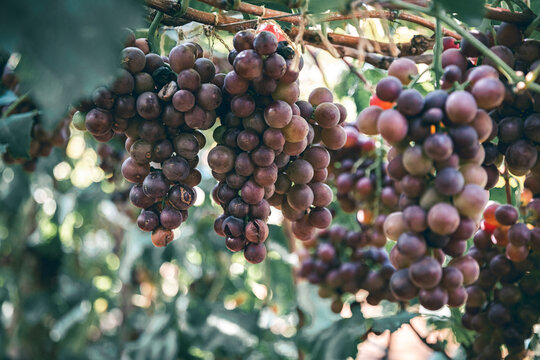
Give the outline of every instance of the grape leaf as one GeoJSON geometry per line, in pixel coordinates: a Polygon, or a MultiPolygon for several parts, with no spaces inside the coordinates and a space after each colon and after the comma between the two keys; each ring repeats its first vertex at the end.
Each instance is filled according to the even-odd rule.
{"type": "Polygon", "coordinates": [[[343,11],[349,2],[348,0],[336,0],[332,1],[322,0],[310,0],[309,3],[308,8],[310,12],[317,13],[328,11],[328,10],[333,11],[343,11]]]}
{"type": "Polygon", "coordinates": [[[29,150],[31,139],[31,129],[35,112],[29,112],[25,113],[12,115],[6,118],[0,119],[0,144],[7,145],[9,151],[14,157],[21,158],[29,158],[29,150]]]}
{"type": "Polygon", "coordinates": [[[16,100],[17,100],[17,96],[11,91],[9,90],[5,90],[1,93],[0,98],[0,106],[5,106],[12,103],[16,100]]]}
{"type": "Polygon", "coordinates": [[[357,352],[357,346],[361,338],[367,331],[366,320],[363,316],[359,306],[351,308],[353,313],[352,317],[340,320],[334,323],[329,327],[321,331],[315,338],[311,347],[312,350],[313,360],[345,359],[348,357],[354,357],[357,352]]]}
{"type": "Polygon", "coordinates": [[[110,1],[106,0],[54,0],[48,1],[30,0],[24,2],[9,0],[2,7],[0,14],[0,48],[21,53],[21,59],[16,70],[23,91],[31,90],[31,96],[43,111],[42,122],[45,129],[52,130],[67,110],[68,105],[83,97],[88,96],[94,88],[109,81],[118,66],[122,45],[123,27],[134,26],[140,24],[143,7],[136,2],[125,0],[110,1]]]}
{"type": "Polygon", "coordinates": [[[390,332],[394,332],[400,328],[404,324],[408,324],[411,319],[418,315],[403,311],[391,316],[387,316],[372,318],[373,322],[372,326],[372,330],[378,333],[382,333],[386,330],[390,330],[390,332]]]}
{"type": "Polygon", "coordinates": [[[438,3],[450,14],[454,14],[457,19],[462,21],[466,23],[470,26],[479,26],[482,22],[485,9],[485,0],[434,0],[438,3]]]}

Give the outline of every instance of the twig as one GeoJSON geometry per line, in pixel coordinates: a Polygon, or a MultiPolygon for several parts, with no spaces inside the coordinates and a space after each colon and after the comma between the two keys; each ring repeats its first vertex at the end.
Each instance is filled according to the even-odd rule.
{"type": "Polygon", "coordinates": [[[305,47],[313,59],[315,64],[319,70],[319,73],[320,71],[324,83],[326,87],[330,87],[327,80],[324,72],[321,67],[317,58],[317,54],[308,46],[305,47]]]}
{"type": "Polygon", "coordinates": [[[367,86],[371,87],[371,86],[365,76],[356,70],[356,69],[346,58],[342,58],[342,60],[348,67],[350,72],[354,74],[356,76],[367,86]]]}

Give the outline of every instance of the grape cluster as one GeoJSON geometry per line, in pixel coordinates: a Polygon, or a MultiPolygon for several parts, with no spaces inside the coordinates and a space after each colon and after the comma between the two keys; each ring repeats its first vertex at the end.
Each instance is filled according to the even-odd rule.
{"type": "Polygon", "coordinates": [[[215,231],[226,239],[226,245],[232,251],[244,251],[245,258],[252,263],[260,263],[266,257],[266,248],[264,244],[269,232],[266,222],[270,214],[270,205],[280,208],[286,218],[294,221],[293,232],[300,238],[314,238],[315,227],[324,228],[330,224],[331,214],[325,207],[332,201],[332,190],[322,182],[326,179],[330,157],[325,147],[337,149],[343,145],[346,137],[344,129],[340,126],[347,114],[342,106],[334,104],[332,94],[326,89],[317,89],[310,95],[310,102],[298,102],[299,93],[298,76],[304,62],[285,41],[279,42],[274,34],[267,31],[255,32],[248,30],[238,32],[233,38],[234,50],[229,53],[229,60],[235,69],[224,77],[222,87],[224,101],[219,110],[221,125],[214,131],[214,138],[217,144],[208,154],[208,162],[218,183],[213,192],[213,199],[222,206],[224,212],[215,222],[215,231]],[[313,145],[321,140],[324,146],[313,145]]]}
{"type": "Polygon", "coordinates": [[[356,127],[346,125],[347,141],[343,149],[338,151],[331,151],[331,162],[329,168],[330,178],[337,188],[337,196],[341,209],[347,212],[355,212],[361,209],[365,224],[373,221],[373,209],[380,214],[383,213],[387,214],[398,209],[400,189],[395,186],[394,180],[389,177],[386,171],[385,152],[382,147],[377,154],[375,150],[376,145],[374,140],[360,133],[356,127]],[[377,193],[378,189],[378,176],[380,176],[380,194],[377,193]]]}
{"type": "Polygon", "coordinates": [[[362,289],[370,292],[365,301],[372,305],[377,305],[381,300],[397,301],[389,288],[389,281],[395,270],[389,259],[386,250],[374,247],[369,247],[369,235],[362,231],[349,231],[341,226],[334,226],[329,229],[322,231],[317,238],[317,243],[311,250],[311,254],[303,258],[299,272],[300,276],[307,279],[310,283],[319,285],[319,296],[333,299],[331,306],[332,311],[339,313],[344,305],[341,299],[344,294],[355,294],[362,289]]]}
{"type": "MultiPolygon", "coordinates": [[[[25,171],[32,172],[36,169],[38,157],[46,157],[50,155],[54,147],[65,147],[70,137],[70,127],[71,120],[69,116],[66,117],[59,122],[53,131],[46,131],[40,123],[40,118],[37,113],[33,118],[33,122],[31,130],[31,138],[30,147],[28,151],[29,158],[23,157],[19,158],[10,153],[9,146],[2,157],[3,161],[7,164],[11,164],[16,163],[21,164],[25,171]]],[[[3,105],[0,110],[0,117],[7,115],[21,114],[31,112],[37,110],[31,99],[22,99],[14,108],[10,108],[13,103],[18,100],[3,105]],[[9,110],[9,114],[4,113],[9,110]]],[[[5,64],[2,69],[2,73],[0,89],[11,90],[18,96],[18,80],[11,65],[5,64]]]]}
{"type": "MultiPolygon", "coordinates": [[[[368,134],[380,134],[392,147],[388,153],[387,173],[400,187],[399,211],[388,215],[384,224],[384,230],[386,237],[397,242],[390,255],[390,259],[397,270],[391,278],[390,288],[397,299],[408,300],[418,296],[420,304],[431,310],[439,309],[444,305],[461,306],[467,298],[464,286],[476,281],[479,272],[478,265],[472,257],[464,255],[467,245],[467,239],[473,235],[489,197],[488,191],[484,190],[487,183],[487,174],[481,165],[484,159],[483,143],[492,132],[492,122],[486,111],[501,104],[502,98],[487,104],[483,100],[487,93],[497,99],[492,90],[497,85],[478,83],[473,85],[471,91],[457,90],[449,94],[443,90],[433,91],[424,97],[415,89],[402,89],[412,76],[405,70],[407,64],[396,63],[396,68],[403,67],[407,77],[388,76],[377,83],[376,94],[380,100],[397,103],[395,108],[384,110],[373,106],[363,110],[357,121],[359,129],[368,134]],[[443,269],[446,254],[454,258],[443,269]]],[[[501,88],[504,97],[504,87],[498,79],[494,79],[501,88]]],[[[446,72],[449,64],[444,62],[446,72]]]]}
{"type": "Polygon", "coordinates": [[[195,203],[196,193],[193,188],[201,182],[201,174],[196,168],[199,162],[198,151],[205,146],[206,140],[201,130],[211,129],[216,120],[216,109],[221,105],[221,91],[218,85],[223,76],[217,75],[213,61],[203,57],[203,49],[197,43],[184,43],[173,48],[167,58],[149,52],[146,42],[135,40],[133,36],[122,52],[122,68],[112,85],[94,90],[91,101],[85,101],[78,105],[73,118],[74,125],[80,129],[86,129],[99,142],[108,142],[116,134],[126,135],[125,148],[130,155],[122,164],[121,171],[124,178],[133,184],[129,196],[132,204],[142,210],[136,221],[141,230],[152,232],[152,242],[157,246],[166,246],[173,238],[172,230],[178,228],[188,217],[187,209],[195,203]]]}
{"type": "MultiPolygon", "coordinates": [[[[525,223],[518,222],[518,212],[512,205],[501,205],[494,203],[486,208],[482,227],[474,236],[474,246],[469,249],[468,254],[476,260],[481,268],[478,280],[466,289],[468,294],[465,313],[462,320],[465,327],[478,332],[472,348],[474,359],[492,359],[501,357],[501,346],[504,345],[508,351],[507,359],[522,359],[524,348],[524,341],[532,336],[532,327],[540,317],[540,288],[537,278],[540,267],[540,228],[536,227],[529,228],[525,223]]],[[[533,215],[532,221],[538,221],[538,215],[533,215]]]]}
{"type": "MultiPolygon", "coordinates": [[[[521,176],[525,175],[538,164],[538,151],[537,146],[540,142],[540,108],[537,103],[540,99],[538,95],[527,90],[514,93],[509,86],[498,81],[500,74],[496,69],[490,66],[494,63],[489,59],[481,56],[480,52],[468,41],[464,39],[459,49],[450,49],[444,52],[442,56],[443,64],[448,65],[445,69],[443,85],[450,88],[454,82],[469,82],[469,86],[479,105],[485,108],[493,109],[489,114],[492,120],[492,130],[483,146],[485,150],[485,159],[483,164],[489,176],[488,187],[494,186],[498,179],[497,166],[501,165],[504,160],[509,171],[516,176],[521,176]],[[477,63],[477,58],[482,59],[482,66],[471,67],[468,58],[477,63]],[[490,141],[497,137],[497,142],[490,141]]],[[[471,34],[487,46],[500,58],[518,72],[527,73],[533,71],[540,63],[540,42],[532,39],[524,39],[522,32],[516,25],[504,22],[495,27],[495,38],[490,31],[487,35],[474,29],[471,34]]]]}

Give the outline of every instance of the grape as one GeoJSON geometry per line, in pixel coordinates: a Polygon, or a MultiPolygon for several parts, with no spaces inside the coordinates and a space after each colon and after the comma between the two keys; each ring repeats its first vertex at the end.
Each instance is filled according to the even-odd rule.
{"type": "Polygon", "coordinates": [[[404,269],[396,271],[391,277],[389,285],[392,293],[397,299],[405,301],[410,300],[417,296],[419,290],[410,280],[409,276],[408,269],[404,269]]]}
{"type": "Polygon", "coordinates": [[[483,110],[479,109],[477,112],[472,124],[473,127],[476,131],[478,135],[478,142],[483,143],[489,139],[494,127],[493,121],[489,115],[483,110]]]}
{"type": "Polygon", "coordinates": [[[262,262],[266,256],[266,248],[264,244],[260,244],[250,243],[246,245],[244,252],[244,256],[249,263],[256,264],[262,262]]]}
{"type": "Polygon", "coordinates": [[[420,235],[410,232],[403,232],[397,240],[397,248],[400,253],[412,259],[417,258],[425,254],[427,248],[425,240],[420,235]]]}
{"type": "Polygon", "coordinates": [[[445,168],[438,172],[435,179],[435,187],[437,191],[444,195],[450,196],[458,194],[462,189],[465,183],[464,178],[461,172],[453,168],[445,168]]]}
{"type": "Polygon", "coordinates": [[[415,62],[407,58],[398,58],[392,62],[388,68],[388,75],[395,77],[399,79],[403,85],[408,85],[413,78],[418,75],[418,70],[417,66],[415,62]]]}
{"type": "Polygon", "coordinates": [[[346,140],[346,133],[342,126],[336,126],[335,127],[323,129],[321,134],[322,142],[328,149],[335,150],[342,148],[345,144],[346,140]]]}
{"type": "Polygon", "coordinates": [[[280,151],[282,151],[286,141],[284,136],[282,132],[278,129],[274,128],[269,128],[264,131],[263,136],[263,142],[265,145],[273,150],[280,151]]]}
{"type": "Polygon", "coordinates": [[[430,289],[421,289],[418,294],[419,302],[424,307],[429,310],[437,310],[444,306],[448,301],[448,293],[443,289],[439,287],[437,287],[430,289]]]}
{"type": "Polygon", "coordinates": [[[95,105],[96,106],[103,109],[107,110],[111,110],[114,106],[115,100],[111,91],[105,87],[97,87],[99,88],[95,89],[92,95],[92,100],[95,105]]]}
{"type": "Polygon", "coordinates": [[[258,203],[263,200],[264,196],[264,188],[258,185],[253,180],[249,180],[241,187],[241,195],[243,200],[248,204],[253,205],[258,203]]]}
{"type": "Polygon", "coordinates": [[[448,159],[452,155],[453,149],[453,143],[451,138],[446,134],[436,133],[427,137],[423,145],[423,149],[428,157],[435,161],[443,161],[448,159]]]}
{"type": "Polygon", "coordinates": [[[387,76],[389,77],[384,78],[377,83],[376,90],[376,94],[379,99],[390,102],[396,101],[400,94],[402,90],[402,84],[398,78],[391,76],[387,76]]]}
{"type": "Polygon", "coordinates": [[[264,119],[268,125],[274,128],[283,128],[289,124],[293,116],[291,107],[284,101],[278,100],[266,107],[264,114],[264,119]]]}
{"type": "Polygon", "coordinates": [[[375,106],[371,106],[362,110],[358,116],[356,121],[356,125],[361,132],[367,135],[374,135],[378,134],[377,123],[379,117],[382,111],[381,107],[375,106]]]}
{"type": "Polygon", "coordinates": [[[443,52],[441,57],[441,61],[443,69],[450,65],[455,65],[459,67],[464,74],[467,68],[467,61],[459,49],[448,49],[443,52]]]}
{"type": "Polygon", "coordinates": [[[264,242],[267,238],[269,234],[269,230],[267,225],[265,221],[258,219],[250,221],[245,228],[245,235],[246,239],[252,243],[256,243],[258,244],[264,242]]]}
{"type": "Polygon", "coordinates": [[[182,89],[178,91],[173,95],[172,102],[173,107],[178,111],[182,112],[186,112],[192,109],[195,104],[195,97],[190,91],[182,89]]]}
{"type": "Polygon", "coordinates": [[[318,125],[324,128],[331,128],[335,126],[339,123],[340,117],[340,113],[338,107],[331,103],[320,103],[315,110],[314,115],[314,119],[318,125]]]}
{"type": "Polygon", "coordinates": [[[530,140],[537,143],[540,142],[540,115],[536,113],[534,113],[527,117],[524,123],[524,135],[530,140]]]}
{"type": "Polygon", "coordinates": [[[490,78],[484,78],[477,81],[472,88],[472,93],[477,103],[478,107],[485,109],[492,109],[500,106],[504,99],[505,95],[505,88],[503,84],[498,79],[490,78]]]}
{"type": "Polygon", "coordinates": [[[392,144],[397,143],[404,139],[407,134],[408,127],[406,118],[399,112],[397,110],[389,109],[391,110],[386,110],[381,113],[378,120],[377,127],[378,131],[385,140],[392,144]]]}
{"type": "Polygon", "coordinates": [[[147,196],[152,198],[159,199],[165,196],[169,190],[170,184],[161,171],[152,171],[144,178],[143,185],[143,191],[147,196]]]}
{"type": "MultiPolygon", "coordinates": [[[[192,160],[196,157],[199,150],[199,143],[197,139],[194,135],[187,133],[181,133],[176,136],[173,140],[176,153],[181,156],[188,160],[192,160]]],[[[231,162],[232,160],[228,161],[225,159],[226,163],[221,165],[225,165],[231,162]]]]}
{"type": "Polygon", "coordinates": [[[169,58],[169,63],[171,68],[174,72],[179,73],[184,70],[192,68],[194,66],[196,59],[194,52],[186,45],[182,44],[175,47],[170,51],[169,58]]]}
{"type": "MultiPolygon", "coordinates": [[[[461,52],[464,56],[469,57],[477,57],[481,55],[481,52],[472,44],[464,37],[461,42],[461,52]]],[[[468,32],[487,47],[489,44],[489,40],[485,34],[477,30],[472,30],[468,32]]]]}
{"type": "Polygon", "coordinates": [[[414,116],[419,114],[422,110],[424,106],[424,99],[418,91],[414,89],[407,89],[402,91],[397,99],[397,110],[403,114],[407,116],[414,116]]]}
{"type": "Polygon", "coordinates": [[[253,46],[256,51],[261,55],[270,55],[276,52],[278,46],[278,42],[276,36],[272,33],[268,31],[262,31],[256,35],[253,41],[253,46]]]}
{"type": "Polygon", "coordinates": [[[281,130],[287,142],[297,143],[305,139],[308,134],[309,130],[309,126],[307,122],[301,117],[296,115],[292,115],[291,121],[281,130]]]}
{"type": "Polygon", "coordinates": [[[246,247],[247,242],[246,241],[243,237],[226,237],[226,239],[225,243],[227,248],[232,252],[238,252],[242,250],[246,247]]]}
{"type": "Polygon", "coordinates": [[[235,155],[233,151],[229,148],[225,146],[219,145],[209,152],[208,157],[208,163],[212,170],[218,173],[226,173],[233,169],[235,165],[235,155]]]}
{"type": "Polygon", "coordinates": [[[238,75],[235,71],[231,71],[225,76],[223,88],[231,95],[239,95],[243,94],[247,91],[249,86],[249,82],[238,75]]]}
{"type": "Polygon", "coordinates": [[[247,80],[252,80],[258,78],[262,75],[263,69],[263,60],[255,51],[250,49],[247,49],[240,52],[236,57],[233,64],[235,72],[240,76],[247,80]]]}
{"type": "MultiPolygon", "coordinates": [[[[492,51],[508,65],[513,68],[515,60],[511,49],[503,45],[497,45],[490,48],[491,52],[492,51]]],[[[484,58],[484,65],[488,65],[494,67],[492,68],[497,68],[496,64],[489,59],[488,58],[484,58]]]]}
{"type": "Polygon", "coordinates": [[[282,100],[286,102],[291,105],[295,103],[298,100],[300,91],[297,83],[292,83],[288,84],[283,82],[283,77],[282,80],[279,82],[275,92],[271,94],[274,100],[282,100]]]}
{"type": "Polygon", "coordinates": [[[496,221],[502,225],[508,225],[506,226],[512,225],[516,223],[519,215],[518,212],[513,206],[509,205],[502,205],[496,208],[495,215],[496,221]]]}
{"type": "Polygon", "coordinates": [[[129,197],[132,204],[137,207],[143,209],[148,208],[154,204],[155,200],[152,198],[147,196],[144,192],[142,186],[142,184],[135,184],[130,190],[129,197]]]}
{"type": "Polygon", "coordinates": [[[525,140],[519,140],[507,148],[505,155],[508,165],[510,172],[518,176],[524,175],[533,167],[536,162],[538,157],[538,153],[535,146],[525,140]]]}
{"type": "Polygon", "coordinates": [[[425,175],[431,171],[432,167],[432,161],[424,155],[422,147],[418,146],[410,147],[403,153],[402,163],[405,169],[412,175],[418,176],[425,175]]]}
{"type": "Polygon", "coordinates": [[[313,204],[314,196],[313,192],[310,187],[304,184],[296,184],[292,186],[287,195],[287,202],[293,209],[301,211],[306,210],[313,204]]]}
{"type": "Polygon", "coordinates": [[[329,205],[332,201],[333,195],[331,188],[327,185],[321,182],[313,182],[309,185],[314,195],[313,206],[320,207],[324,207],[329,205]]]}
{"type": "Polygon", "coordinates": [[[270,78],[265,76],[261,77],[253,80],[253,88],[255,92],[261,95],[270,95],[274,92],[276,91],[277,87],[278,84],[276,80],[270,78]]]}
{"type": "MultiPolygon", "coordinates": [[[[264,74],[268,77],[275,80],[279,80],[285,73],[287,69],[287,65],[285,59],[281,55],[274,53],[266,58],[263,65],[264,69],[264,74]]],[[[274,91],[270,91],[271,94],[274,91]]]]}
{"type": "Polygon", "coordinates": [[[244,30],[237,32],[233,38],[233,45],[236,51],[240,52],[247,49],[253,49],[253,43],[255,36],[255,32],[252,30],[244,30]]]}
{"type": "MultiPolygon", "coordinates": [[[[413,263],[409,268],[409,275],[410,279],[413,284],[421,289],[431,289],[438,285],[442,278],[443,270],[439,262],[433,258],[429,256],[424,256],[413,263]]],[[[438,310],[442,305],[437,308],[438,310]]]]}
{"type": "Polygon", "coordinates": [[[503,45],[511,49],[514,49],[521,45],[523,40],[523,36],[519,28],[515,25],[510,23],[502,22],[499,27],[496,33],[497,44],[503,45]]]}
{"type": "Polygon", "coordinates": [[[145,92],[140,95],[137,99],[137,113],[143,118],[149,120],[157,118],[161,112],[161,107],[159,99],[155,93],[151,92],[145,92]]]}
{"type": "Polygon", "coordinates": [[[195,61],[194,66],[194,70],[198,72],[202,83],[210,83],[214,78],[216,74],[216,70],[214,65],[212,61],[208,59],[204,58],[199,58],[195,61]]]}
{"type": "Polygon", "coordinates": [[[160,218],[160,222],[162,226],[166,229],[172,230],[177,228],[181,225],[182,221],[182,216],[181,212],[169,206],[165,206],[161,211],[160,218]]]}
{"type": "Polygon", "coordinates": [[[469,93],[465,91],[456,91],[449,95],[445,105],[446,112],[448,117],[453,123],[458,124],[462,124],[469,123],[473,121],[477,111],[477,105],[474,97],[469,93]]]}
{"type": "Polygon", "coordinates": [[[177,82],[179,89],[183,89],[194,92],[201,86],[201,78],[198,72],[193,69],[182,70],[178,75],[177,82]]]}
{"type": "Polygon", "coordinates": [[[116,105],[114,111],[116,118],[120,117],[123,118],[130,118],[136,116],[136,110],[135,99],[133,96],[123,95],[116,98],[116,105]]]}
{"type": "Polygon", "coordinates": [[[324,87],[320,87],[315,89],[311,92],[309,96],[308,101],[312,106],[316,107],[321,104],[324,103],[332,103],[333,101],[333,96],[330,90],[324,87]]]}
{"type": "Polygon", "coordinates": [[[174,236],[171,230],[169,230],[163,229],[158,227],[158,228],[153,231],[151,236],[151,240],[155,247],[164,247],[168,245],[174,238],[174,236]]]}
{"type": "Polygon", "coordinates": [[[145,68],[146,60],[144,52],[139,49],[135,47],[128,47],[123,49],[121,54],[122,60],[122,64],[126,70],[133,74],[137,73],[141,71],[145,68]]]}
{"type": "Polygon", "coordinates": [[[150,168],[148,164],[137,164],[130,156],[123,162],[121,171],[125,179],[130,182],[137,183],[142,183],[144,179],[150,172],[150,168]]]}
{"type": "Polygon", "coordinates": [[[261,145],[251,153],[251,159],[256,166],[262,167],[266,167],[270,166],[273,162],[275,158],[275,154],[273,150],[263,145],[261,145]]]}
{"type": "Polygon", "coordinates": [[[292,162],[289,166],[287,170],[287,175],[292,182],[298,184],[306,184],[310,182],[313,177],[314,171],[312,165],[306,160],[299,159],[292,162]]]}
{"type": "Polygon", "coordinates": [[[96,135],[102,135],[109,132],[112,128],[112,117],[109,111],[94,108],[87,113],[85,120],[85,125],[87,129],[91,134],[96,135]]]}

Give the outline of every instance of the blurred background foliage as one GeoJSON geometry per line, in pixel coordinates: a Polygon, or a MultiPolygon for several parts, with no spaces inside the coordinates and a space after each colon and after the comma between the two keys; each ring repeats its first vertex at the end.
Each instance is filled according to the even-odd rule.
{"type": "MultiPolygon", "coordinates": [[[[315,286],[295,282],[294,269],[298,259],[278,211],[272,216],[268,259],[260,265],[248,265],[241,254],[231,254],[213,230],[213,222],[220,212],[210,195],[214,182],[207,166],[202,166],[203,179],[198,191],[198,202],[190,212],[189,220],[175,234],[175,240],[165,249],[153,247],[148,234],[140,231],[134,223],[136,212],[127,199],[128,184],[115,177],[115,172],[101,170],[98,145],[90,136],[71,128],[72,134],[66,149],[55,149],[50,157],[39,159],[37,170],[32,174],[25,173],[20,166],[0,166],[0,359],[297,359],[305,355],[312,359],[343,359],[357,354],[357,345],[369,334],[396,330],[414,316],[391,304],[383,304],[376,318],[365,318],[358,306],[346,307],[341,316],[331,313],[330,300],[319,298],[315,286]]],[[[47,110],[43,114],[44,123],[50,130],[70,103],[110,79],[116,68],[116,60],[121,48],[122,26],[140,27],[144,8],[131,1],[68,2],[64,0],[24,3],[8,0],[0,14],[0,48],[24,54],[17,70],[24,90],[33,88],[32,97],[47,110]]],[[[324,84],[331,87],[349,111],[349,121],[354,121],[358,111],[367,106],[371,93],[345,65],[324,52],[316,52],[325,69],[318,68],[311,57],[305,53],[306,66],[301,75],[303,99],[315,88],[324,84]]],[[[189,39],[198,39],[215,57],[216,63],[226,63],[226,49],[218,42],[206,38],[201,25],[187,24],[182,32],[189,39]]],[[[388,29],[394,41],[408,41],[412,35],[410,28],[391,22],[388,29]]],[[[378,20],[363,29],[367,36],[381,40],[386,34],[378,20]]],[[[385,73],[368,65],[361,70],[371,84],[375,84],[385,73]]],[[[176,30],[166,30],[161,42],[164,51],[178,41],[176,30]]],[[[334,222],[353,229],[357,226],[354,216],[339,213],[334,222]]],[[[453,328],[458,335],[463,329],[448,317],[439,317],[436,326],[453,328]]],[[[336,32],[356,32],[356,25],[335,22],[330,25],[336,32]]],[[[428,77],[419,82],[418,89],[424,93],[431,90],[428,77]]],[[[329,2],[313,1],[314,9],[322,10],[329,2]]],[[[282,3],[263,1],[270,7],[282,9],[282,3]]],[[[119,142],[112,145],[122,155],[124,146],[119,142]]],[[[204,3],[191,2],[202,10],[210,10],[204,3]]],[[[13,131],[15,127],[0,129],[0,135],[13,131]]],[[[210,129],[207,133],[209,150],[212,138],[210,129]]],[[[231,44],[231,38],[224,34],[224,42],[231,44]]],[[[120,161],[111,167],[119,171],[120,161]]]]}

